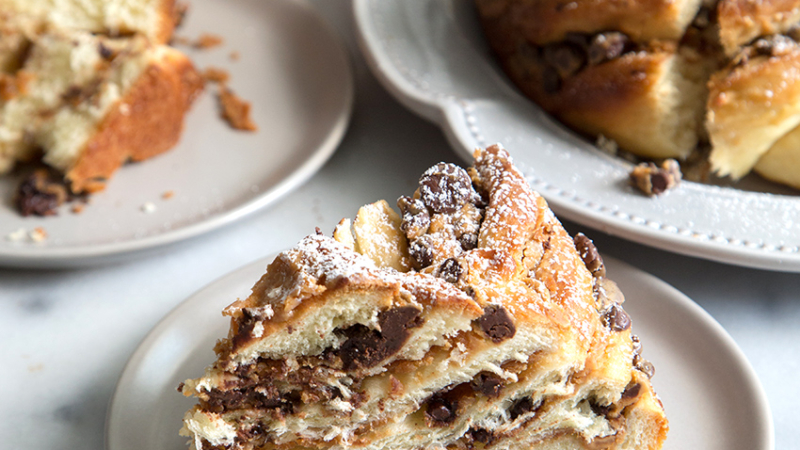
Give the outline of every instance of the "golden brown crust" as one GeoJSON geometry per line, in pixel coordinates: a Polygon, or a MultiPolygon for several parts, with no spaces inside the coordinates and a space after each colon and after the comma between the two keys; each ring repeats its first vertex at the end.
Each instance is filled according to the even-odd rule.
{"type": "Polygon", "coordinates": [[[710,157],[712,167],[717,173],[738,178],[748,173],[762,156],[780,138],[800,124],[800,46],[786,42],[781,54],[773,56],[756,56],[747,58],[739,64],[733,65],[714,74],[709,82],[710,93],[708,107],[707,127],[713,148],[710,157]]]}
{"type": "Polygon", "coordinates": [[[796,0],[721,0],[718,5],[717,12],[720,40],[726,54],[731,57],[744,45],[761,36],[784,33],[800,22],[800,8],[796,0]]]}
{"type": "Polygon", "coordinates": [[[529,43],[540,45],[563,40],[568,33],[592,33],[611,30],[621,31],[637,42],[647,42],[651,40],[677,40],[682,37],[688,25],[699,9],[701,4],[700,0],[682,0],[678,1],[656,0],[577,0],[569,2],[561,0],[479,0],[477,3],[479,11],[485,21],[493,23],[490,26],[520,33],[529,43]]]}
{"type": "Polygon", "coordinates": [[[183,127],[183,118],[193,100],[203,87],[203,80],[188,58],[177,51],[164,49],[168,52],[162,60],[149,65],[124,97],[104,118],[93,137],[89,140],[75,163],[66,173],[65,178],[69,181],[74,192],[94,192],[103,189],[106,180],[126,161],[140,161],[165,152],[177,143],[183,127]]]}
{"type": "Polygon", "coordinates": [[[158,20],[159,26],[155,36],[151,37],[156,42],[162,44],[168,43],[171,39],[175,29],[181,17],[177,7],[177,0],[161,0],[161,4],[159,9],[158,20]]]}
{"type": "Polygon", "coordinates": [[[548,92],[545,88],[545,68],[535,60],[525,57],[521,52],[502,61],[507,73],[522,91],[546,110],[570,126],[590,136],[602,135],[616,141],[621,147],[640,155],[652,157],[685,157],[697,144],[697,124],[702,116],[702,85],[688,78],[682,68],[686,66],[684,55],[675,53],[674,46],[664,43],[651,46],[649,50],[628,53],[618,58],[599,65],[587,67],[562,81],[557,91],[548,92]],[[679,89],[700,91],[690,100],[700,98],[696,105],[682,105],[674,97],[679,89]]]}

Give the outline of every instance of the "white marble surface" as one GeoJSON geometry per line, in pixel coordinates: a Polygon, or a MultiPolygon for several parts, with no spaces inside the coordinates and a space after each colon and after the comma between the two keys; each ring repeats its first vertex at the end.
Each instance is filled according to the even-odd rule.
{"type": "MultiPolygon", "coordinates": [[[[211,234],[160,251],[148,257],[114,265],[74,270],[43,271],[0,269],[0,435],[0,447],[12,449],[99,449],[104,447],[104,421],[111,393],[128,357],[158,320],[193,292],[218,277],[250,261],[290,245],[319,226],[328,233],[341,217],[352,216],[360,205],[378,198],[394,199],[413,190],[419,173],[438,161],[460,162],[437,128],[403,109],[377,84],[358,53],[346,0],[320,0],[315,5],[337,26],[352,53],[357,89],[354,120],[340,149],[318,175],[295,192],[262,213],[211,234]]],[[[625,260],[667,281],[695,300],[727,329],[751,361],[767,393],[775,421],[776,445],[780,449],[800,448],[800,421],[795,412],[800,390],[800,276],[739,268],[666,253],[623,241],[573,224],[566,224],[571,231],[584,230],[594,239],[601,251],[625,260]]]]}

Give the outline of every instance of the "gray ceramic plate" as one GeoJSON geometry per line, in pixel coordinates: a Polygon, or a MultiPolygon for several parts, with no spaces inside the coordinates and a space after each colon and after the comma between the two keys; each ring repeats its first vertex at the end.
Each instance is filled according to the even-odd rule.
{"type": "MultiPolygon", "coordinates": [[[[657,367],[653,382],[671,422],[665,449],[726,450],[774,450],[774,434],[771,416],[764,392],[751,366],[733,340],[713,318],[683,294],[656,278],[617,260],[606,258],[609,277],[617,281],[626,296],[625,307],[633,319],[633,331],[641,337],[644,354],[657,367]]],[[[264,272],[274,255],[245,266],[203,288],[169,313],[148,335],[131,357],[118,383],[107,417],[106,438],[108,450],[181,450],[186,448],[186,439],[178,435],[183,415],[194,402],[175,391],[181,381],[202,375],[204,368],[215,360],[212,349],[217,339],[227,335],[228,321],[221,314],[221,310],[235,299],[247,297],[252,286],[264,272]]]]}
{"type": "Polygon", "coordinates": [[[175,34],[195,39],[203,33],[214,33],[225,39],[222,46],[201,51],[180,47],[189,52],[199,69],[213,65],[229,71],[233,90],[252,104],[253,117],[260,129],[253,134],[231,130],[218,116],[213,85],[196,102],[186,120],[185,129],[179,145],[166,154],[140,164],[129,165],[119,170],[104,192],[94,195],[82,213],[73,215],[67,205],[57,217],[21,218],[9,202],[16,182],[11,176],[0,179],[0,256],[0,264],[9,266],[50,267],[95,264],[125,257],[204,233],[242,218],[269,205],[305,181],[327,161],[343,137],[352,110],[353,82],[347,54],[337,35],[306,2],[290,0],[194,0],[184,25],[175,34]],[[43,242],[13,242],[6,237],[19,229],[29,231],[42,226],[49,237],[43,242]],[[232,51],[240,54],[237,61],[230,57],[232,51]],[[162,196],[169,191],[175,194],[167,200],[162,196]]]}
{"type": "Polygon", "coordinates": [[[633,191],[626,183],[631,163],[606,154],[557,123],[517,92],[495,64],[484,41],[471,1],[459,0],[354,0],[353,6],[361,44],[369,64],[382,83],[407,107],[442,127],[453,147],[466,159],[471,159],[473,149],[500,142],[510,151],[534,188],[543,194],[560,216],[602,231],[670,251],[739,265],[786,271],[800,271],[800,198],[790,192],[753,179],[730,187],[684,182],[680,188],[658,198],[648,198],[633,191]]]}

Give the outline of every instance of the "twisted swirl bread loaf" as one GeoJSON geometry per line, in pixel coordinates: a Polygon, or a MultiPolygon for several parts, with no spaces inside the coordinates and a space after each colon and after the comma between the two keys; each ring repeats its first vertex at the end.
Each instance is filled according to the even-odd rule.
{"type": "Polygon", "coordinates": [[[553,115],[580,132],[613,138],[623,149],[646,158],[687,158],[693,151],[710,149],[709,163],[716,175],[738,179],[754,169],[766,178],[800,188],[800,173],[792,163],[800,158],[800,148],[786,144],[795,141],[791,134],[800,134],[800,48],[797,43],[800,3],[796,0],[640,0],[630,1],[608,0],[477,0],[478,10],[489,42],[510,79],[527,95],[553,115]]]}

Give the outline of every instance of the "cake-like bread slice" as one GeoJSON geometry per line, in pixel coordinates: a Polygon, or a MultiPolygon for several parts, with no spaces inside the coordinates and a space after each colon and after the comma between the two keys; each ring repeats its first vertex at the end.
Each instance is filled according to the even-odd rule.
{"type": "Polygon", "coordinates": [[[424,173],[414,196],[399,199],[400,217],[384,201],[362,207],[353,223],[343,219],[331,238],[320,235],[309,236],[274,260],[246,299],[238,300],[223,311],[232,318],[228,336],[216,344],[217,361],[199,378],[182,383],[178,390],[200,402],[185,414],[182,435],[189,437],[192,449],[407,449],[496,447],[506,449],[571,448],[660,449],[669,426],[651,385],[652,365],[643,359],[616,285],[607,279],[601,258],[589,239],[580,234],[573,241],[549,209],[543,198],[532,192],[504,149],[494,146],[476,153],[475,166],[468,172],[452,164],[438,164],[424,173]]]}
{"type": "Polygon", "coordinates": [[[171,37],[177,20],[175,0],[0,0],[0,20],[5,21],[16,22],[20,16],[26,16],[39,22],[50,28],[86,31],[114,36],[121,35],[142,34],[157,43],[167,43],[171,37]]]}
{"type": "Polygon", "coordinates": [[[786,33],[800,23],[800,7],[796,0],[720,0],[717,7],[717,18],[719,29],[720,42],[728,56],[733,56],[740,51],[742,47],[750,43],[759,37],[786,33]]]}
{"type": "Polygon", "coordinates": [[[722,176],[729,175],[735,179],[745,175],[754,167],[762,156],[781,138],[800,124],[800,46],[792,39],[778,35],[770,38],[759,39],[752,46],[745,48],[729,67],[714,74],[709,82],[710,92],[708,106],[707,127],[712,147],[709,159],[714,170],[722,176]]]}
{"type": "Polygon", "coordinates": [[[186,56],[171,47],[153,44],[143,36],[115,38],[85,32],[49,29],[43,32],[8,31],[9,36],[22,35],[26,37],[17,49],[17,66],[2,75],[6,85],[14,86],[13,90],[5,90],[0,105],[0,168],[9,169],[15,161],[29,159],[41,152],[45,163],[63,173],[73,192],[90,192],[102,189],[104,183],[121,164],[129,160],[142,160],[167,150],[177,142],[181,132],[184,114],[202,87],[202,79],[186,56]]]}

